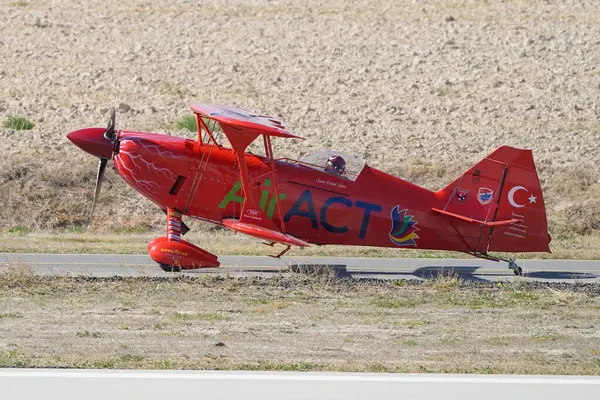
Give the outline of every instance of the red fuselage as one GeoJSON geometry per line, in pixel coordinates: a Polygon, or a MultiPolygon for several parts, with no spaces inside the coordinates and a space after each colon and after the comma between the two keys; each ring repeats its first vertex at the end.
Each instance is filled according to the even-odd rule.
{"type": "MultiPolygon", "coordinates": [[[[449,221],[448,217],[431,212],[432,208],[444,208],[448,200],[446,193],[429,191],[366,165],[354,181],[332,175],[305,165],[285,160],[275,160],[276,176],[281,207],[280,215],[267,158],[245,154],[254,199],[260,199],[260,208],[279,226],[283,217],[285,232],[313,244],[336,244],[469,251],[475,249],[486,251],[479,244],[493,229],[462,221],[449,221]]],[[[197,141],[165,135],[126,131],[119,133],[119,146],[113,160],[116,170],[131,186],[163,209],[176,209],[189,216],[218,224],[225,218],[238,218],[244,197],[234,150],[203,144],[197,141]]]]}

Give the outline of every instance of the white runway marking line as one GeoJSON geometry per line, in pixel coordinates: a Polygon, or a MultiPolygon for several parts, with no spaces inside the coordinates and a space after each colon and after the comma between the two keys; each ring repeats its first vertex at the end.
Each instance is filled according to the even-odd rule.
{"type": "Polygon", "coordinates": [[[285,372],[274,373],[270,372],[210,371],[156,371],[142,370],[138,371],[124,370],[88,370],[24,369],[0,369],[0,377],[64,378],[101,379],[109,378],[128,379],[170,379],[179,380],[183,379],[206,380],[226,380],[313,381],[327,381],[376,382],[421,383],[468,383],[479,384],[483,383],[504,384],[533,384],[574,385],[587,384],[600,385],[600,377],[572,376],[542,376],[510,375],[492,375],[488,376],[474,375],[381,374],[357,373],[331,373],[307,372],[303,373],[285,372]]]}

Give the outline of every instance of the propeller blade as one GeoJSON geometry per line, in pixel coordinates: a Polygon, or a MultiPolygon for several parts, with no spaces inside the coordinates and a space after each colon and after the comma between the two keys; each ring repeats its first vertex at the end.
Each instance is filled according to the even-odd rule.
{"type": "Polygon", "coordinates": [[[107,164],[107,158],[101,157],[98,167],[97,177],[95,190],[93,202],[92,209],[90,216],[90,224],[91,224],[94,212],[99,195],[102,184],[103,177],[107,164]]]}
{"type": "Polygon", "coordinates": [[[116,108],[113,107],[113,111],[106,130],[104,134],[104,137],[112,142],[116,140],[115,128],[116,122],[116,108]]]}

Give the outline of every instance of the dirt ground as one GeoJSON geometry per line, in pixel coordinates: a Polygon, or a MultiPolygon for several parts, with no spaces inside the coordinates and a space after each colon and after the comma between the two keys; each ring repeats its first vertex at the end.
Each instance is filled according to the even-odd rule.
{"type": "Polygon", "coordinates": [[[586,284],[545,286],[533,283],[497,283],[480,285],[443,278],[420,284],[404,282],[361,282],[286,274],[267,279],[251,278],[203,277],[195,279],[154,279],[132,278],[108,279],[35,277],[23,266],[14,265],[0,277],[0,367],[40,367],[281,370],[313,371],[320,370],[346,371],[542,374],[600,374],[600,343],[599,330],[600,286],[586,284]]]}
{"type": "MultiPolygon", "coordinates": [[[[154,232],[131,234],[84,233],[46,233],[32,232],[22,233],[14,232],[12,233],[0,233],[0,253],[109,254],[147,254],[148,243],[158,235],[154,232]]],[[[186,234],[185,239],[217,255],[275,255],[285,248],[283,245],[265,246],[262,241],[242,234],[222,230],[209,232],[197,231],[186,234]]],[[[434,251],[415,249],[404,249],[332,245],[330,246],[313,246],[305,248],[293,248],[285,255],[292,256],[319,256],[338,257],[353,256],[357,257],[426,258],[460,258],[471,257],[462,253],[446,251],[434,251]]],[[[600,235],[587,235],[552,239],[552,253],[494,253],[499,256],[521,259],[575,259],[596,260],[600,259],[600,235]]]]}
{"type": "MultiPolygon", "coordinates": [[[[553,237],[591,234],[600,231],[600,151],[597,143],[600,136],[600,3],[593,0],[546,1],[510,0],[443,1],[382,0],[322,1],[214,0],[192,2],[185,0],[128,1],[0,0],[0,117],[4,122],[11,116],[23,116],[35,124],[32,130],[22,131],[0,126],[0,230],[83,230],[90,207],[97,161],[72,146],[64,136],[69,132],[86,126],[105,126],[111,106],[118,106],[117,128],[174,133],[173,123],[189,113],[188,105],[194,102],[228,103],[282,118],[295,133],[308,139],[301,143],[276,141],[276,155],[298,157],[315,150],[333,148],[356,154],[373,166],[434,190],[444,185],[502,144],[533,149],[543,188],[553,237]]],[[[163,215],[109,171],[92,230],[104,232],[162,230],[163,215]]]]}

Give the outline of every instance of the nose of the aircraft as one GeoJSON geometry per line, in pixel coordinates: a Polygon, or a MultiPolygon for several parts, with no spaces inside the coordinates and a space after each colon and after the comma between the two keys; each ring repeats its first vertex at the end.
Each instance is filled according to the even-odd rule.
{"type": "Polygon", "coordinates": [[[81,149],[88,153],[97,157],[103,157],[109,159],[112,157],[113,149],[113,145],[110,140],[106,139],[104,135],[106,128],[85,128],[69,133],[66,137],[81,149]]]}

